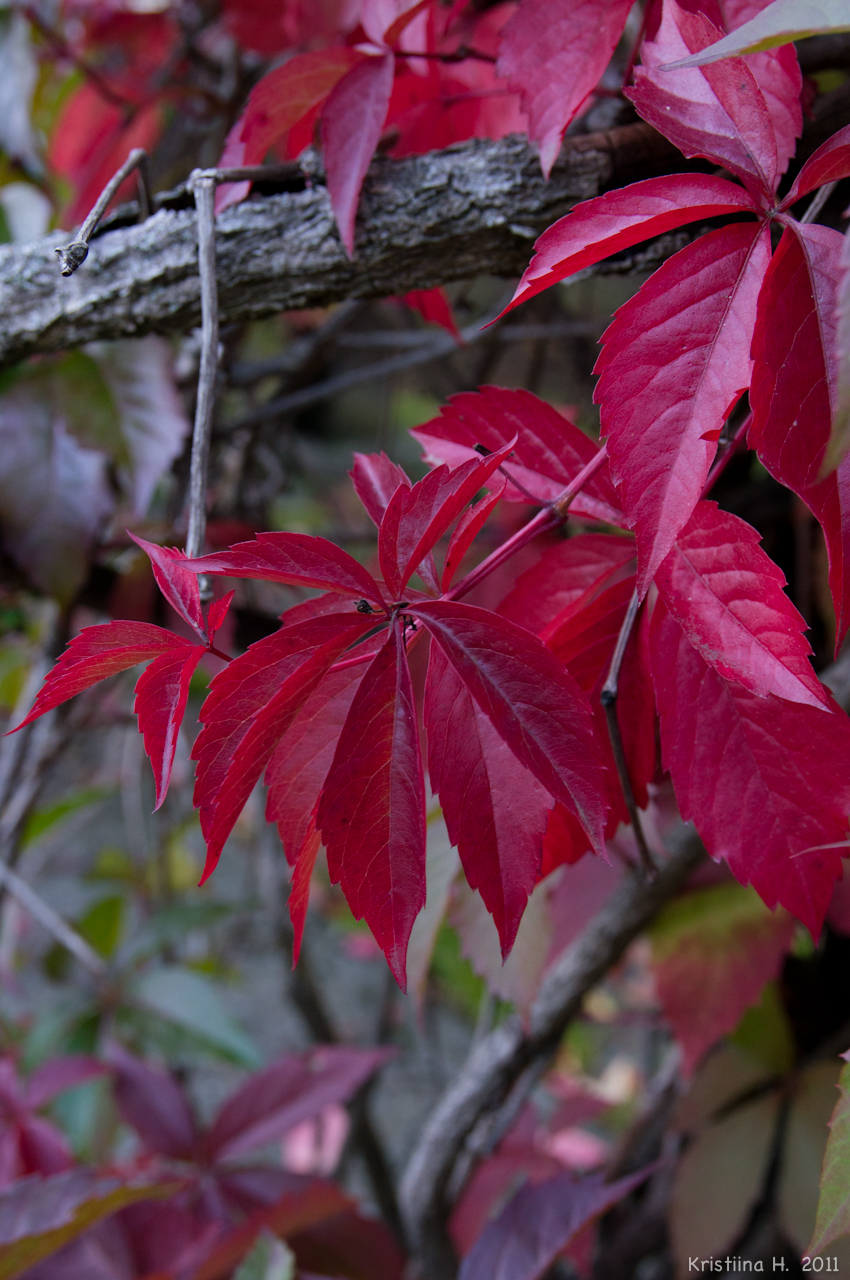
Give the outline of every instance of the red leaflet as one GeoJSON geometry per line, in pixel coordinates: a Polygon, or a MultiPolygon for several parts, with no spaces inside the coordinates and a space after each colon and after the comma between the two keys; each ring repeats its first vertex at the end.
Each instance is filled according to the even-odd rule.
{"type": "Polygon", "coordinates": [[[242,117],[240,137],[245,146],[243,164],[250,165],[262,163],[271,147],[294,125],[328,96],[337,84],[363,57],[354,50],[345,46],[298,54],[264,76],[252,90],[242,117]]]}
{"type": "Polygon", "coordinates": [[[765,99],[749,67],[742,58],[730,58],[707,66],[669,71],[661,68],[706,47],[725,34],[702,14],[682,10],[675,0],[664,0],[662,20],[654,40],[643,44],[642,55],[643,66],[635,70],[635,88],[625,91],[642,117],[690,157],[700,156],[716,161],[741,178],[764,202],[770,202],[778,177],[778,157],[776,139],[765,99]]]}
{"type": "MultiPolygon", "coordinates": [[[[511,459],[503,464],[503,470],[543,502],[553,501],[597,453],[597,446],[578,428],[541,399],[526,391],[484,386],[476,392],[454,395],[439,416],[411,433],[425,449],[429,463],[446,462],[453,466],[474,456],[477,443],[495,453],[511,441],[516,441],[511,459]]],[[[575,499],[570,509],[576,514],[615,524],[622,523],[622,513],[605,464],[575,499]]],[[[508,501],[529,501],[528,497],[509,482],[504,495],[508,501]]]]}
{"type": "Polygon", "coordinates": [[[147,1064],[113,1041],[107,1047],[107,1059],[114,1073],[114,1096],[121,1118],[138,1132],[149,1150],[174,1159],[191,1159],[197,1139],[195,1122],[182,1092],[171,1074],[147,1064]]]}
{"type": "Polygon", "coordinates": [[[850,721],[836,706],[832,713],[769,696],[761,699],[736,683],[728,683],[702,660],[660,602],[653,617],[651,635],[653,674],[661,722],[663,761],[671,773],[682,816],[693,821],[712,858],[725,858],[739,882],[751,884],[771,909],[778,901],[818,936],[830,900],[834,882],[841,874],[841,858],[837,849],[821,847],[846,840],[850,807],[850,721]]]}
{"type": "Polygon", "coordinates": [[[455,529],[452,535],[446,555],[441,582],[441,588],[444,593],[450,588],[452,580],[466,553],[488,518],[503,497],[507,481],[503,479],[497,481],[488,496],[482,498],[465,512],[455,529]]]}
{"type": "MultiPolygon", "coordinates": [[[[379,529],[378,548],[381,567],[390,595],[397,600],[412,574],[472,498],[487,482],[512,451],[515,443],[513,439],[485,458],[477,456],[451,470],[445,465],[436,468],[410,489],[400,485],[388,504],[379,529]]],[[[435,581],[433,589],[440,591],[435,581]]]]}
{"type": "Polygon", "coordinates": [[[558,154],[565,129],[582,108],[607,67],[621,34],[631,6],[630,0],[580,0],[565,6],[558,0],[524,0],[503,30],[496,73],[508,79],[511,89],[522,94],[522,108],[529,113],[529,138],[539,144],[542,171],[547,178],[558,154]]]}
{"type": "Polygon", "coordinates": [[[206,631],[196,574],[185,567],[185,556],[176,548],[166,548],[147,542],[130,532],[130,537],[143,549],[150,559],[155,579],[162,593],[178,614],[206,641],[206,631]]]}
{"type": "Polygon", "coordinates": [[[354,465],[349,473],[352,483],[366,510],[376,527],[380,526],[386,508],[396,489],[402,486],[411,488],[411,482],[402,468],[390,460],[385,453],[378,454],[354,454],[354,465]]]}
{"type": "Polygon", "coordinates": [[[635,544],[632,538],[600,534],[582,534],[547,548],[536,564],[519,577],[515,586],[499,607],[498,612],[538,635],[558,616],[583,597],[592,598],[588,593],[601,590],[622,574],[635,555],[635,544]]]}
{"type": "Polygon", "coordinates": [[[370,574],[351,556],[324,538],[295,533],[259,533],[256,540],[236,544],[229,550],[185,561],[193,572],[238,577],[249,577],[292,585],[301,585],[367,599],[383,608],[383,601],[377,584],[370,574]]]}
{"type": "Polygon", "coordinates": [[[156,787],[155,811],[160,808],[165,799],[170,779],[179,731],[186,708],[191,679],[199,661],[207,651],[206,646],[184,644],[181,649],[165,653],[154,659],[141,675],[137,683],[134,709],[138,717],[139,727],[144,739],[144,746],[153,770],[156,787]]]}
{"type": "Polygon", "coordinates": [[[750,381],[749,343],[755,320],[758,295],[770,257],[770,236],[767,226],[748,223],[729,226],[700,238],[663,264],[616,316],[603,338],[603,351],[595,367],[600,376],[594,398],[600,403],[603,430],[607,435],[612,474],[619,485],[623,509],[638,542],[638,586],[641,597],[699,500],[726,416],[750,381]]]}
{"type": "Polygon", "coordinates": [[[723,214],[759,211],[759,207],[746,190],[720,177],[692,174],[653,178],[608,193],[577,205],[565,216],[550,226],[535,243],[535,255],[522,277],[508,310],[554,284],[603,259],[652,237],[694,221],[723,214]]]}
{"type": "Polygon", "coordinates": [[[846,126],[821,145],[805,163],[780,207],[783,211],[789,209],[795,202],[816,188],[847,176],[850,172],[850,126],[846,126]]]}
{"type": "Polygon", "coordinates": [[[210,603],[207,615],[207,628],[211,644],[217,632],[223,624],[236,591],[231,590],[225,596],[210,603]]]}
{"type": "Polygon", "coordinates": [[[352,702],[319,805],[318,824],[326,847],[331,881],[341,884],[350,908],[357,919],[365,917],[403,991],[406,987],[406,952],[413,921],[425,903],[425,813],[424,786],[414,699],[401,625],[396,620],[388,640],[369,667],[352,702]]]}
{"type": "Polygon", "coordinates": [[[563,662],[582,689],[589,695],[607,668],[634,586],[633,566],[628,566],[620,573],[612,576],[601,590],[593,589],[561,613],[540,633],[540,637],[550,650],[563,662]]]}
{"type": "Polygon", "coordinates": [[[668,609],[700,655],[726,679],[735,680],[759,696],[771,695],[821,708],[829,706],[829,696],[808,662],[811,649],[804,637],[807,624],[784,593],[785,576],[761,548],[759,533],[740,518],[719,509],[714,502],[700,502],[654,579],[668,609]]]}
{"type": "Polygon", "coordinates": [[[158,627],[141,622],[115,621],[85,629],[73,639],[47,676],[31,712],[13,731],[22,728],[49,710],[102,680],[166,652],[187,649],[186,641],[158,627]]]}
{"type": "MultiPolygon", "coordinates": [[[[746,56],[746,63],[758,83],[766,102],[776,137],[779,174],[784,173],[790,159],[795,152],[797,140],[802,130],[802,113],[801,102],[802,78],[796,50],[793,44],[746,56]]],[[[761,12],[772,0],[720,0],[727,32],[732,32],[761,12]]]]}
{"type": "Polygon", "coordinates": [[[393,84],[395,60],[391,52],[377,57],[368,57],[354,66],[334,88],[324,108],[322,119],[322,137],[329,193],[342,240],[349,257],[353,256],[355,219],[361,187],[384,127],[393,84]]]}
{"type": "Polygon", "coordinates": [[[202,881],[209,876],[216,865],[226,839],[275,748],[297,714],[333,662],[371,626],[370,621],[355,614],[332,614],[289,626],[250,647],[214,679],[200,716],[204,726],[193,747],[192,758],[198,761],[195,804],[199,809],[201,825],[207,844],[207,860],[202,881]]]}
{"type": "Polygon", "coordinates": [[[486,610],[462,604],[443,601],[412,606],[410,612],[421,619],[477,702],[516,756],[550,794],[578,817],[598,852],[604,852],[603,833],[606,807],[606,780],[588,701],[574,680],[542,643],[522,628],[486,610]]]}
{"type": "Polygon", "coordinates": [[[768,471],[805,501],[823,527],[829,558],[829,580],[837,617],[837,647],[841,645],[850,623],[850,575],[847,571],[850,554],[850,461],[846,456],[837,471],[821,479],[821,473],[830,437],[835,374],[834,363],[837,283],[840,277],[841,235],[824,226],[795,224],[786,230],[770,264],[761,295],[752,347],[754,366],[750,399],[754,416],[748,439],[768,471]]]}
{"type": "Polygon", "coordinates": [[[499,931],[503,960],[509,955],[528,898],[538,878],[544,833],[553,799],[533,774],[519,763],[513,752],[474,701],[462,680],[436,643],[431,648],[425,700],[430,785],[440,798],[450,838],[457,847],[469,885],[478,890],[499,931]]]}
{"type": "Polygon", "coordinates": [[[405,294],[402,300],[405,304],[418,312],[427,323],[438,325],[453,335],[459,341],[463,341],[455,319],[451,304],[443,288],[439,286],[428,290],[414,290],[405,294]]]}
{"type": "Polygon", "coordinates": [[[295,858],[291,889],[287,905],[293,930],[292,962],[294,967],[299,959],[308,904],[311,879],[321,842],[321,837],[316,825],[318,804],[311,813],[304,838],[295,858]]]}

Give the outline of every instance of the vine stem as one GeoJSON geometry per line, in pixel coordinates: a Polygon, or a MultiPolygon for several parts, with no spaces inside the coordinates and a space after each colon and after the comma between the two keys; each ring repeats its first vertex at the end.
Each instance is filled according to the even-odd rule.
{"type": "MultiPolygon", "coordinates": [[[[201,294],[202,321],[200,366],[192,445],[189,487],[189,510],[186,549],[186,555],[194,559],[203,553],[206,525],[207,480],[218,365],[219,326],[215,242],[215,200],[216,174],[197,170],[190,176],[190,185],[194,194],[197,212],[198,254],[201,294]]],[[[212,596],[208,575],[199,575],[199,587],[202,600],[209,600],[212,596]]]]}

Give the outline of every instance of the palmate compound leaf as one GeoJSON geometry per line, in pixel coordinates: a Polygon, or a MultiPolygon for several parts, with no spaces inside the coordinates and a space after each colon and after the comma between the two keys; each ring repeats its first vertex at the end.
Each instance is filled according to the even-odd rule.
{"type": "Polygon", "coordinates": [[[349,256],[353,257],[355,219],[362,183],[377,146],[386,120],[394,80],[395,58],[391,52],[365,58],[355,65],[336,85],[329,96],[322,113],[322,138],[329,194],[342,241],[349,256]]]}
{"type": "Polygon", "coordinates": [[[711,175],[686,174],[653,178],[618,189],[577,205],[565,216],[552,224],[535,243],[533,258],[523,275],[507,311],[556,283],[610,256],[648,239],[692,222],[719,215],[759,211],[759,207],[747,191],[723,178],[711,175]]]}
{"type": "Polygon", "coordinates": [[[813,671],[809,658],[811,649],[804,635],[806,623],[784,592],[785,576],[761,548],[758,532],[735,515],[720,510],[714,502],[701,501],[656,574],[655,581],[665,605],[701,656],[727,680],[734,680],[761,697],[770,694],[795,702],[826,708],[830,707],[829,695],[813,671]]]}
{"type": "Polygon", "coordinates": [[[607,807],[605,773],[587,698],[555,656],[535,637],[521,627],[483,609],[453,602],[442,601],[411,606],[410,612],[424,624],[478,704],[519,761],[552,796],[578,817],[596,851],[604,855],[603,834],[607,807]]]}
{"type": "Polygon", "coordinates": [[[661,742],[664,765],[670,771],[682,817],[692,820],[712,858],[724,858],[741,884],[752,884],[769,908],[781,903],[818,937],[841,866],[840,847],[847,840],[850,810],[850,721],[833,703],[830,712],[769,696],[760,698],[736,683],[726,681],[704,662],[659,600],[652,618],[651,637],[653,677],[661,722],[661,742]]]}
{"type": "Polygon", "coordinates": [[[767,271],[759,305],[752,347],[754,363],[750,400],[754,416],[748,439],[766,469],[807,504],[823,527],[829,559],[829,581],[836,612],[836,644],[839,648],[850,626],[850,459],[846,456],[834,472],[824,475],[835,397],[836,299],[840,271],[841,235],[829,227],[795,224],[787,227],[767,271]]]}
{"type": "Polygon", "coordinates": [[[355,695],[339,740],[319,805],[318,826],[327,851],[328,867],[332,882],[339,883],[356,918],[365,918],[403,991],[406,987],[405,965],[407,945],[413,922],[425,903],[425,796],[414,699],[401,622],[395,620],[389,637],[368,668],[355,695]]]}
{"type": "Polygon", "coordinates": [[[770,258],[770,238],[767,226],[743,222],[711,232],[669,259],[618,312],[603,338],[603,350],[594,369],[600,376],[594,397],[601,406],[602,427],[625,515],[638,540],[638,590],[643,597],[654,575],[699,501],[726,417],[751,380],[749,348],[760,290],[770,258]]]}
{"type": "MultiPolygon", "coordinates": [[[[812,1239],[806,1251],[810,1255],[822,1252],[837,1239],[850,1233],[850,1126],[850,1065],[843,1065],[839,1081],[840,1094],[829,1123],[830,1132],[822,1167],[816,1225],[812,1239]]],[[[849,1055],[844,1054],[845,1063],[849,1055]]]]}
{"type": "Polygon", "coordinates": [[[539,144],[541,166],[547,178],[558,154],[565,129],[582,108],[607,67],[621,34],[631,6],[629,0],[579,0],[565,7],[559,0],[525,0],[503,29],[496,74],[507,78],[511,89],[521,94],[523,109],[529,113],[528,133],[531,140],[539,144]]]}

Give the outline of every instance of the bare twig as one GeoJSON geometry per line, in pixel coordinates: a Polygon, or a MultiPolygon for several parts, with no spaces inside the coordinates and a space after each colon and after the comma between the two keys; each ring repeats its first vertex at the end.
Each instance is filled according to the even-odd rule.
{"type": "Polygon", "coordinates": [[[63,946],[77,958],[89,972],[99,979],[106,974],[106,965],[100,955],[14,871],[0,861],[0,883],[24,908],[39,923],[63,946]]]}
{"type": "Polygon", "coordinates": [[[144,199],[149,208],[150,203],[146,152],[140,148],[135,148],[130,152],[126,161],[109,181],[81,226],[74,241],[65,246],[57,247],[54,251],[60,260],[61,274],[66,277],[73,275],[88,255],[89,240],[112,199],[125,179],[137,168],[140,172],[140,188],[144,193],[144,199]]]}
{"type": "MultiPolygon", "coordinates": [[[[192,446],[189,488],[189,513],[186,549],[187,556],[196,557],[203,553],[206,525],[207,475],[218,366],[218,306],[215,243],[215,176],[202,171],[195,171],[191,180],[197,207],[198,259],[201,285],[202,318],[201,357],[192,446]]],[[[202,600],[210,595],[209,583],[204,576],[199,582],[202,600]]]]}

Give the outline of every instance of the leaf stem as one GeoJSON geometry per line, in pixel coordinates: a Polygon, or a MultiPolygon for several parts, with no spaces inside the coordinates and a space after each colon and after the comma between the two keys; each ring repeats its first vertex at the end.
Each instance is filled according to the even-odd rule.
{"type": "MultiPolygon", "coordinates": [[[[198,252],[201,293],[202,325],[200,366],[192,446],[189,487],[189,514],[186,547],[187,556],[194,558],[202,554],[206,527],[207,478],[218,366],[219,331],[215,244],[215,175],[197,169],[190,178],[190,185],[194,193],[197,212],[198,252]]],[[[207,600],[213,597],[207,575],[199,575],[200,599],[207,600]]]]}

